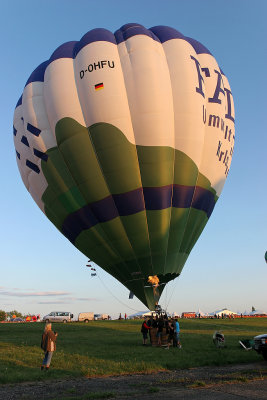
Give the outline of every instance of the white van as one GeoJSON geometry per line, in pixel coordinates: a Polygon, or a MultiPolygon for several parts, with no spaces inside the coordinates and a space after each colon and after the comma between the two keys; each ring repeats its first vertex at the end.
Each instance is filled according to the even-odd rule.
{"type": "Polygon", "coordinates": [[[79,313],[78,317],[78,321],[80,322],[84,322],[87,323],[92,320],[94,320],[94,313],[92,312],[81,312],[83,313],[79,313]]]}
{"type": "Polygon", "coordinates": [[[94,314],[94,320],[108,320],[108,314],[94,314]]]}
{"type": "Polygon", "coordinates": [[[43,317],[43,321],[48,322],[63,322],[65,323],[70,322],[73,317],[73,314],[69,312],[51,312],[50,314],[46,315],[43,317]]]}

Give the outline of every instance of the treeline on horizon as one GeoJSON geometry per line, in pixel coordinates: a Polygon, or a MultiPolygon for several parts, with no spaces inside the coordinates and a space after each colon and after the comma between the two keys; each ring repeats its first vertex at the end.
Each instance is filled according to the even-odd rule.
{"type": "Polygon", "coordinates": [[[16,310],[8,311],[0,310],[0,321],[4,321],[8,319],[9,318],[13,318],[14,315],[19,318],[23,318],[22,319],[26,318],[28,314],[25,315],[21,313],[16,310]]]}

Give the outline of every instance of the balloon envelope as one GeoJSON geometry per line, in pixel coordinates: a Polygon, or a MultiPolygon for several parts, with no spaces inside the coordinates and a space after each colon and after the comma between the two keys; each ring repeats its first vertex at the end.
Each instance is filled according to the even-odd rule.
{"type": "Polygon", "coordinates": [[[227,79],[209,50],[196,40],[186,37],[173,28],[160,26],[149,29],[137,24],[127,24],[114,33],[104,29],[95,29],[86,33],[80,41],[67,42],[54,51],[51,57],[36,68],[30,76],[15,109],[13,133],[18,165],[24,184],[40,208],[57,228],[84,254],[120,281],[152,310],[155,306],[165,285],[180,274],[187,258],[208,220],[222,189],[230,167],[234,144],[234,108],[231,90],[227,79]]]}

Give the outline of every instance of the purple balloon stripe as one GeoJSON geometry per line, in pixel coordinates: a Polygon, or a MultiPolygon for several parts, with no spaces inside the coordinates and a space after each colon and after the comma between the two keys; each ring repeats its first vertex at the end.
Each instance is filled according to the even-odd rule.
{"type": "Polygon", "coordinates": [[[81,232],[94,226],[100,223],[109,221],[117,217],[131,215],[145,210],[162,210],[170,207],[181,208],[194,208],[205,212],[209,218],[215,205],[214,195],[209,190],[198,187],[178,185],[175,184],[162,187],[151,187],[139,188],[133,191],[121,194],[116,194],[105,198],[101,200],[87,205],[69,215],[62,224],[62,232],[73,244],[81,232]]]}

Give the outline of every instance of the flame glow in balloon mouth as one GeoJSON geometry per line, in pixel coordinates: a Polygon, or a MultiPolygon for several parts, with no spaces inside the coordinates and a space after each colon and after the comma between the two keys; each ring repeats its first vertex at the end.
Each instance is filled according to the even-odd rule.
{"type": "Polygon", "coordinates": [[[154,287],[158,287],[159,283],[159,277],[158,279],[157,275],[153,275],[155,276],[149,276],[148,279],[148,283],[152,284],[154,287]]]}
{"type": "Polygon", "coordinates": [[[159,277],[158,279],[157,275],[153,275],[155,276],[149,276],[148,279],[148,283],[150,283],[153,287],[153,292],[155,303],[155,305],[158,305],[159,298],[160,296],[158,288],[159,284],[159,277]]]}

